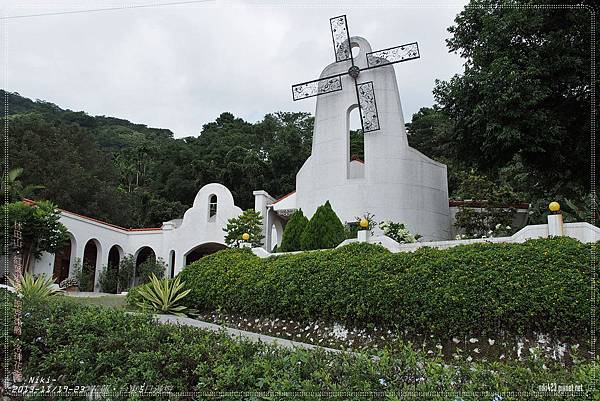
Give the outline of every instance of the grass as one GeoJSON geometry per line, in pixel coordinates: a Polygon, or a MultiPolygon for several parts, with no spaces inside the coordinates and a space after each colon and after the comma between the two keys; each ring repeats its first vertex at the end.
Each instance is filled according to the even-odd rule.
{"type": "Polygon", "coordinates": [[[127,304],[125,295],[104,295],[102,296],[85,297],[77,296],[79,297],[72,296],[68,298],[74,301],[85,304],[106,306],[108,307],[129,309],[129,306],[127,304]]]}

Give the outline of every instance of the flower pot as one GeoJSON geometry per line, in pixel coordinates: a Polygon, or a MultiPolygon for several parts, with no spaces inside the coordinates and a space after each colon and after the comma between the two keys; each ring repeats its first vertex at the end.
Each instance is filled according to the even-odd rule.
{"type": "Polygon", "coordinates": [[[66,287],[65,290],[67,292],[78,292],[79,290],[78,286],[68,286],[70,287],[66,287]]]}

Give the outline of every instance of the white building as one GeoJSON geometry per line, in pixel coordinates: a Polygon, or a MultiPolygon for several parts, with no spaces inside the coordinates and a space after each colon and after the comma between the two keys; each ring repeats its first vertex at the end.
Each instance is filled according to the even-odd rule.
{"type": "Polygon", "coordinates": [[[243,211],[235,205],[231,193],[224,185],[214,183],[203,186],[196,196],[192,207],[186,211],[182,219],[172,220],[164,223],[158,228],[128,229],[64,210],[60,211],[60,221],[67,229],[71,241],[57,254],[44,253],[41,258],[33,262],[33,273],[53,276],[58,282],[73,274],[73,267],[77,258],[95,268],[95,290],[99,290],[98,279],[103,267],[109,265],[118,266],[119,260],[128,253],[134,256],[138,265],[151,256],[162,259],[167,266],[166,277],[173,277],[187,264],[205,255],[226,247],[224,240],[225,233],[223,229],[230,218],[237,217],[243,211]]]}
{"type": "MultiPolygon", "coordinates": [[[[451,219],[449,207],[446,166],[429,158],[408,145],[407,137],[394,67],[389,65],[374,69],[362,70],[367,67],[366,54],[371,52],[371,46],[364,38],[352,37],[350,41],[354,49],[358,48],[358,55],[354,57],[354,64],[360,68],[359,82],[372,82],[376,101],[380,129],[364,135],[364,162],[350,159],[350,114],[358,105],[354,79],[348,75],[342,76],[341,90],[319,95],[317,99],[311,155],[301,168],[296,178],[296,191],[277,201],[265,191],[255,191],[255,208],[265,216],[265,241],[267,250],[274,246],[272,231],[280,238],[281,228],[291,212],[300,208],[310,219],[317,207],[329,200],[342,222],[352,222],[367,212],[373,214],[378,221],[387,220],[405,223],[409,230],[423,236],[424,240],[448,240],[451,235],[451,219]]],[[[351,60],[329,64],[321,74],[321,78],[347,72],[351,66],[351,60]]]]}

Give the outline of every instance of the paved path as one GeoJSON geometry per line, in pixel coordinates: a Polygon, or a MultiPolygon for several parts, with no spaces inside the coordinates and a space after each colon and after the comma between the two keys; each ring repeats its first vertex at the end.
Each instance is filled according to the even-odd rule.
{"type": "Polygon", "coordinates": [[[329,352],[338,353],[342,353],[345,351],[315,345],[311,344],[294,341],[265,335],[226,327],[186,317],[180,317],[172,315],[154,315],[158,322],[171,324],[186,325],[217,332],[225,330],[230,337],[235,338],[241,338],[256,342],[260,342],[268,344],[276,345],[291,349],[296,348],[311,349],[309,350],[320,349],[329,352]]]}

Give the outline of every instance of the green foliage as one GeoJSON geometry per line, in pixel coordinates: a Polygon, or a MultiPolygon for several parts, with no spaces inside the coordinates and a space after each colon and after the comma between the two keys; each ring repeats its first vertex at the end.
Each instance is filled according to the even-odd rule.
{"type": "Polygon", "coordinates": [[[288,252],[301,250],[301,236],[305,228],[309,221],[303,214],[302,210],[296,210],[290,217],[284,229],[282,237],[281,246],[279,249],[280,252],[288,252]]]}
{"type": "Polygon", "coordinates": [[[21,294],[26,301],[34,298],[46,298],[60,293],[60,290],[55,288],[52,277],[46,277],[43,273],[42,275],[34,276],[30,273],[24,273],[19,281],[16,281],[14,277],[9,279],[10,285],[16,289],[18,294],[21,294]]]}
{"type": "Polygon", "coordinates": [[[187,296],[191,290],[187,289],[182,291],[185,282],[180,282],[179,276],[172,279],[158,279],[153,273],[150,278],[150,282],[138,288],[137,295],[140,300],[136,302],[137,306],[143,309],[148,309],[154,312],[161,313],[172,314],[180,316],[185,316],[184,312],[188,307],[179,304],[181,300],[187,296]]]}
{"type": "Polygon", "coordinates": [[[115,267],[108,265],[109,266],[104,265],[100,273],[98,281],[101,291],[107,293],[117,293],[118,283],[118,273],[115,267]]]}
{"type": "MultiPolygon", "coordinates": [[[[23,255],[23,267],[26,272],[31,262],[32,258],[39,258],[43,251],[53,253],[58,250],[68,241],[68,237],[66,229],[59,221],[60,215],[53,203],[46,201],[39,201],[32,205],[20,201],[2,205],[1,210],[2,215],[8,217],[7,221],[1,218],[0,229],[4,238],[4,233],[8,232],[9,236],[8,240],[10,251],[14,251],[12,247],[14,228],[17,223],[21,225],[22,244],[21,251],[23,255]],[[8,221],[8,226],[4,225],[8,221]]],[[[4,247],[5,241],[2,237],[2,253],[6,254],[4,247]]]]}
{"type": "Polygon", "coordinates": [[[164,275],[166,270],[166,265],[162,259],[158,258],[151,257],[136,267],[136,276],[138,284],[144,284],[150,282],[153,275],[161,279],[164,275]]]}
{"type": "Polygon", "coordinates": [[[413,234],[407,229],[403,223],[399,223],[388,221],[383,221],[379,225],[385,235],[393,239],[401,244],[406,243],[413,243],[423,236],[417,234],[413,234]]]}
{"type": "Polygon", "coordinates": [[[129,254],[123,257],[119,262],[117,277],[117,293],[128,290],[132,284],[134,278],[136,261],[133,255],[129,254]]]}
{"type": "Polygon", "coordinates": [[[464,232],[465,237],[476,238],[498,236],[507,236],[516,231],[519,227],[512,227],[516,210],[514,205],[517,201],[517,196],[508,185],[498,185],[487,178],[472,171],[459,174],[460,180],[456,193],[457,198],[477,200],[482,204],[476,209],[461,206],[455,216],[455,226],[464,232]]]}
{"type": "MultiPolygon", "coordinates": [[[[190,207],[199,188],[208,183],[217,182],[224,184],[232,191],[236,204],[245,209],[254,205],[253,189],[263,188],[273,195],[284,194],[294,190],[296,173],[310,154],[314,118],[307,113],[280,112],[266,115],[263,120],[252,124],[234,116],[230,113],[223,113],[213,122],[206,124],[196,136],[176,139],[170,131],[148,127],[121,119],[64,110],[53,104],[41,101],[34,102],[17,94],[0,91],[0,95],[7,98],[9,105],[8,130],[11,134],[8,138],[11,164],[23,167],[26,173],[21,177],[24,188],[31,184],[43,184],[44,188],[35,192],[35,199],[46,198],[57,202],[62,208],[126,227],[152,227],[174,218],[180,218],[185,210],[190,207]]],[[[0,160],[0,169],[7,169],[6,165],[0,160]]],[[[0,141],[5,139],[0,131],[0,141]]]]}
{"type": "Polygon", "coordinates": [[[42,186],[33,184],[25,185],[21,182],[20,178],[23,173],[23,168],[16,167],[7,171],[5,176],[0,185],[0,196],[3,201],[2,203],[8,203],[28,198],[36,191],[45,188],[42,186]],[[7,199],[5,194],[8,194],[7,199]]]}
{"type": "Polygon", "coordinates": [[[257,316],[272,316],[301,320],[322,319],[360,325],[375,324],[400,328],[410,333],[430,333],[442,336],[468,334],[493,334],[504,331],[518,336],[533,332],[573,336],[589,334],[591,266],[591,245],[584,245],[573,239],[561,238],[531,240],[521,244],[488,243],[459,246],[443,250],[423,248],[411,253],[390,253],[382,247],[369,244],[352,244],[333,250],[306,252],[263,259],[256,257],[248,250],[225,250],[206,257],[184,268],[180,275],[192,291],[186,299],[185,305],[206,311],[219,309],[257,316]]]}
{"type": "MultiPolygon", "coordinates": [[[[379,351],[376,359],[367,354],[333,353],[318,350],[288,349],[229,338],[226,334],[210,332],[187,326],[157,324],[150,315],[132,315],[116,309],[81,304],[68,299],[57,298],[42,302],[24,304],[21,342],[23,354],[23,373],[25,377],[61,377],[65,386],[108,385],[117,392],[135,385],[168,386],[173,393],[196,391],[233,392],[282,394],[280,398],[288,398],[284,394],[345,394],[344,398],[353,400],[378,399],[385,393],[392,399],[399,393],[429,394],[431,400],[439,401],[460,398],[466,401],[494,398],[494,394],[521,394],[528,386],[543,383],[577,383],[590,390],[596,372],[593,363],[581,361],[566,368],[551,360],[530,359],[519,363],[454,361],[448,364],[436,357],[425,358],[423,354],[412,351],[406,344],[396,344],[393,351],[379,351]]],[[[129,399],[164,400],[166,395],[146,393],[143,397],[128,390],[129,399]]],[[[12,317],[10,298],[1,297],[0,314],[6,310],[12,317]]],[[[11,347],[15,340],[11,331],[1,330],[0,337],[2,343],[8,336],[11,347]]],[[[547,400],[548,394],[531,392],[530,401],[547,400]]],[[[9,372],[14,367],[9,357],[9,372]]]]}
{"type": "Polygon", "coordinates": [[[345,228],[335,212],[333,210],[328,200],[324,205],[319,206],[314,214],[306,226],[301,236],[300,242],[303,250],[309,250],[333,248],[346,239],[345,228]]]}
{"type": "Polygon", "coordinates": [[[81,259],[77,258],[74,263],[73,268],[74,278],[79,282],[79,291],[89,292],[94,291],[94,280],[95,274],[93,266],[92,266],[87,263],[82,263],[81,259]]]}
{"type": "MultiPolygon", "coordinates": [[[[430,142],[449,144],[447,155],[453,160],[464,160],[497,183],[505,182],[528,199],[535,199],[559,195],[576,197],[589,188],[590,154],[590,103],[591,99],[590,50],[592,36],[590,32],[590,10],[585,8],[513,7],[500,0],[486,1],[474,0],[455,18],[455,24],[448,29],[452,36],[447,41],[449,50],[458,54],[464,59],[464,73],[444,82],[437,82],[434,92],[440,111],[446,114],[452,123],[450,131],[440,130],[430,142]]],[[[591,1],[579,2],[592,5],[591,1]]]]}
{"type": "Polygon", "coordinates": [[[246,209],[240,216],[229,219],[227,225],[223,229],[226,233],[225,242],[228,246],[235,247],[239,247],[242,241],[242,235],[247,232],[250,236],[249,241],[253,247],[258,247],[262,245],[262,241],[265,237],[262,233],[262,217],[259,212],[252,209],[246,209]]]}

